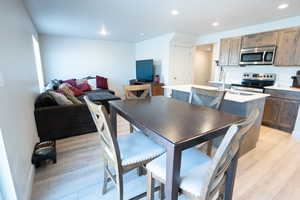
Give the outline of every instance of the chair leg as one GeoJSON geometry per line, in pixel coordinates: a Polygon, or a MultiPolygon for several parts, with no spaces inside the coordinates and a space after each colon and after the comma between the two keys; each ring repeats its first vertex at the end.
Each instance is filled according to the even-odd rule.
{"type": "Polygon", "coordinates": [[[138,167],[137,170],[137,175],[140,176],[144,175],[145,173],[145,171],[143,167],[138,167]]]}
{"type": "Polygon", "coordinates": [[[213,144],[213,140],[209,140],[207,143],[207,154],[208,156],[212,156],[212,150],[213,144]]]}
{"type": "Polygon", "coordinates": [[[105,160],[104,163],[104,179],[102,191],[102,195],[105,195],[107,191],[107,185],[109,177],[108,176],[106,171],[108,166],[107,160],[105,160]]]}
{"type": "Polygon", "coordinates": [[[134,129],[132,124],[130,124],[130,133],[133,133],[134,129]]]}
{"type": "Polygon", "coordinates": [[[154,185],[155,181],[153,177],[151,172],[148,171],[147,174],[147,200],[154,200],[154,185]]]}
{"type": "Polygon", "coordinates": [[[124,196],[123,198],[123,176],[119,174],[117,174],[117,188],[118,196],[118,200],[123,200],[124,196]]]}
{"type": "Polygon", "coordinates": [[[165,197],[165,192],[164,194],[165,190],[164,185],[163,183],[160,183],[160,187],[159,196],[160,200],[163,200],[165,197]]]}

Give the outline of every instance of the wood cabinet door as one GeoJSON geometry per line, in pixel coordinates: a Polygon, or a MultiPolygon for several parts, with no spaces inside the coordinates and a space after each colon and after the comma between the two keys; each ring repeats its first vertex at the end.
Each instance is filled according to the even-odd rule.
{"type": "Polygon", "coordinates": [[[236,37],[238,38],[234,38],[230,39],[229,44],[229,52],[228,65],[235,66],[239,66],[240,58],[241,42],[241,37],[236,37]]]}
{"type": "Polygon", "coordinates": [[[229,57],[230,43],[230,39],[222,39],[220,45],[220,52],[219,65],[227,66],[229,61],[229,57]]]}
{"type": "Polygon", "coordinates": [[[280,66],[300,66],[300,28],[292,28],[290,29],[286,29],[279,32],[279,36],[278,39],[276,57],[275,61],[275,65],[280,66]]]}
{"type": "Polygon", "coordinates": [[[266,100],[265,105],[263,119],[263,123],[270,125],[277,125],[277,121],[279,112],[279,108],[281,104],[280,101],[280,99],[272,98],[273,97],[268,97],[266,100]]]}
{"type": "Polygon", "coordinates": [[[278,120],[278,125],[281,127],[292,131],[294,128],[295,123],[297,118],[299,105],[299,102],[290,100],[281,99],[279,110],[278,120]]]}
{"type": "Polygon", "coordinates": [[[271,46],[276,45],[278,34],[278,32],[277,31],[273,31],[271,32],[267,32],[255,34],[249,35],[244,36],[242,40],[242,48],[260,47],[265,46],[271,46]]]}

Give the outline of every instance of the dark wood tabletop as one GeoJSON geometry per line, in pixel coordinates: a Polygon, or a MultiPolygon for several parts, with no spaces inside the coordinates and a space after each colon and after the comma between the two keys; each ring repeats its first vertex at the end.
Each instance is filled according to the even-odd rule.
{"type": "Polygon", "coordinates": [[[113,101],[109,103],[116,108],[121,110],[125,114],[139,122],[142,125],[150,129],[157,134],[166,139],[170,142],[176,145],[182,144],[195,139],[198,137],[202,137],[207,134],[212,133],[229,126],[234,123],[244,119],[238,116],[200,106],[190,104],[173,99],[160,96],[156,97],[151,97],[144,100],[129,100],[113,101]]]}

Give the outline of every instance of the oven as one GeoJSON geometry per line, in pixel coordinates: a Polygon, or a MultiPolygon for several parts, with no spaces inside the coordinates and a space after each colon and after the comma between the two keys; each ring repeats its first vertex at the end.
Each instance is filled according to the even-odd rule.
{"type": "Polygon", "coordinates": [[[241,49],[240,58],[240,65],[273,65],[275,59],[276,47],[277,46],[269,46],[267,47],[248,48],[241,49]]]}

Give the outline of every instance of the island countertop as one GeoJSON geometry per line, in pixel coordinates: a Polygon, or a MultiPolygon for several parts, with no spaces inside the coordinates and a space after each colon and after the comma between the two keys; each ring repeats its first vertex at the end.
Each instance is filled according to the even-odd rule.
{"type": "MultiPolygon", "coordinates": [[[[224,99],[225,100],[236,102],[243,103],[256,100],[270,96],[269,94],[259,93],[248,92],[242,91],[239,93],[233,92],[229,90],[225,89],[228,91],[225,96],[224,99]]],[[[189,84],[191,85],[174,85],[164,86],[165,89],[177,90],[179,91],[186,92],[190,93],[192,87],[205,89],[210,90],[217,90],[218,88],[216,87],[200,85],[195,85],[189,84]]]]}

